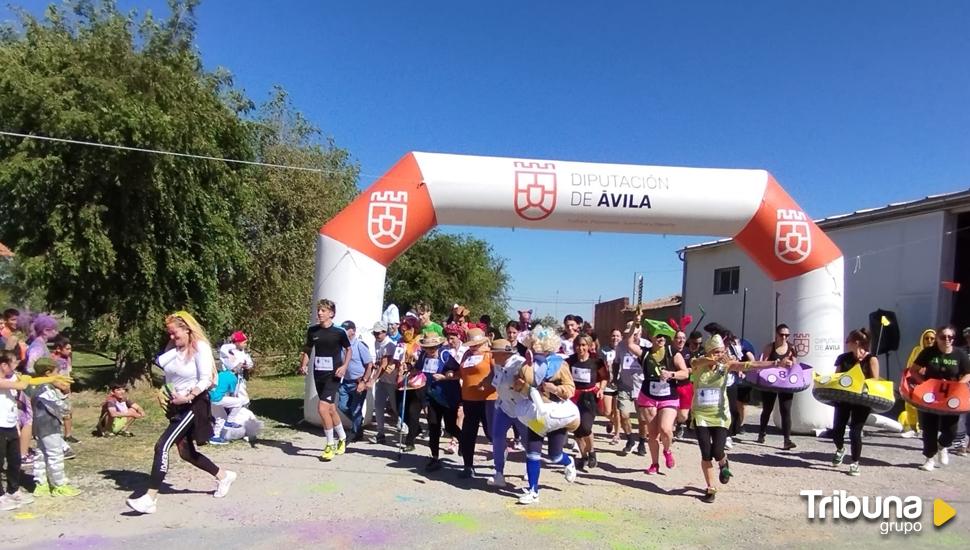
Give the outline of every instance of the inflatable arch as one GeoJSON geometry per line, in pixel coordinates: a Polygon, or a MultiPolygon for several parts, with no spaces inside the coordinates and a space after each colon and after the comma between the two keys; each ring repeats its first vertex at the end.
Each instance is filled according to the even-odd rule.
{"type": "MultiPolygon", "coordinates": [[[[840,250],[765,170],[714,169],[604,164],[411,152],[319,231],[313,301],[326,296],[337,304],[337,319],[353,319],[359,327],[369,327],[381,318],[386,267],[418,239],[438,224],[585,231],[701,235],[719,235],[733,238],[773,280],[784,298],[779,305],[779,318],[811,336],[807,352],[801,359],[824,375],[832,372],[843,341],[843,259],[840,250]]],[[[830,426],[832,416],[829,407],[814,400],[811,392],[800,392],[794,402],[793,427],[801,433],[830,426]]],[[[316,389],[308,375],[305,399],[305,420],[318,425],[316,389]]]]}

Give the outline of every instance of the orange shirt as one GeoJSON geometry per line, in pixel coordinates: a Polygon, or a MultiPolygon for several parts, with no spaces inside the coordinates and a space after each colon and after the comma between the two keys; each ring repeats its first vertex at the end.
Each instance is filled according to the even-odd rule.
{"type": "Polygon", "coordinates": [[[497,395],[495,388],[489,383],[485,383],[483,390],[479,387],[491,373],[492,357],[489,350],[475,354],[466,354],[460,368],[461,388],[462,400],[476,401],[497,400],[497,395]]]}

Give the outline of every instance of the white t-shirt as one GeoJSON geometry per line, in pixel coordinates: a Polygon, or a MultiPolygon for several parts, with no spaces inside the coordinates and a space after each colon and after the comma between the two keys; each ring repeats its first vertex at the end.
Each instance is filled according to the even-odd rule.
{"type": "Polygon", "coordinates": [[[180,353],[175,347],[158,357],[157,362],[164,370],[166,383],[171,385],[174,393],[182,395],[189,394],[195,387],[204,392],[213,384],[214,360],[211,346],[206,341],[196,341],[197,350],[192,357],[187,357],[187,353],[180,353]]]}
{"type": "MultiPolygon", "coordinates": [[[[8,389],[6,390],[0,390],[0,428],[16,428],[18,419],[17,410],[17,390],[8,389]]],[[[8,379],[13,381],[13,375],[8,379]]]]}

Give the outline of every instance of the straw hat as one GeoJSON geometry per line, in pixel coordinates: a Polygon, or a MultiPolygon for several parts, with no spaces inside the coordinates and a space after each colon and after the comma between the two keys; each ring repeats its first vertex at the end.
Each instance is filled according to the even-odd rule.
{"type": "Polygon", "coordinates": [[[422,335],[419,341],[419,346],[424,347],[439,347],[445,343],[445,341],[442,337],[435,333],[426,333],[422,335]]]}
{"type": "Polygon", "coordinates": [[[480,328],[470,328],[466,333],[466,339],[464,343],[469,346],[473,346],[483,344],[488,342],[488,339],[484,331],[480,328]]]}
{"type": "Polygon", "coordinates": [[[516,353],[516,347],[512,343],[505,339],[497,339],[492,342],[491,347],[493,353],[516,353]]]}

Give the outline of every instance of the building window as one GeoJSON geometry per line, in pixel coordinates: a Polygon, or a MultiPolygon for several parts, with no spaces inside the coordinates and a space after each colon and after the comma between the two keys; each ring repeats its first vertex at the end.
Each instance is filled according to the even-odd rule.
{"type": "Polygon", "coordinates": [[[739,266],[734,267],[715,269],[714,274],[714,294],[734,294],[738,292],[739,288],[740,270],[739,266]]]}

